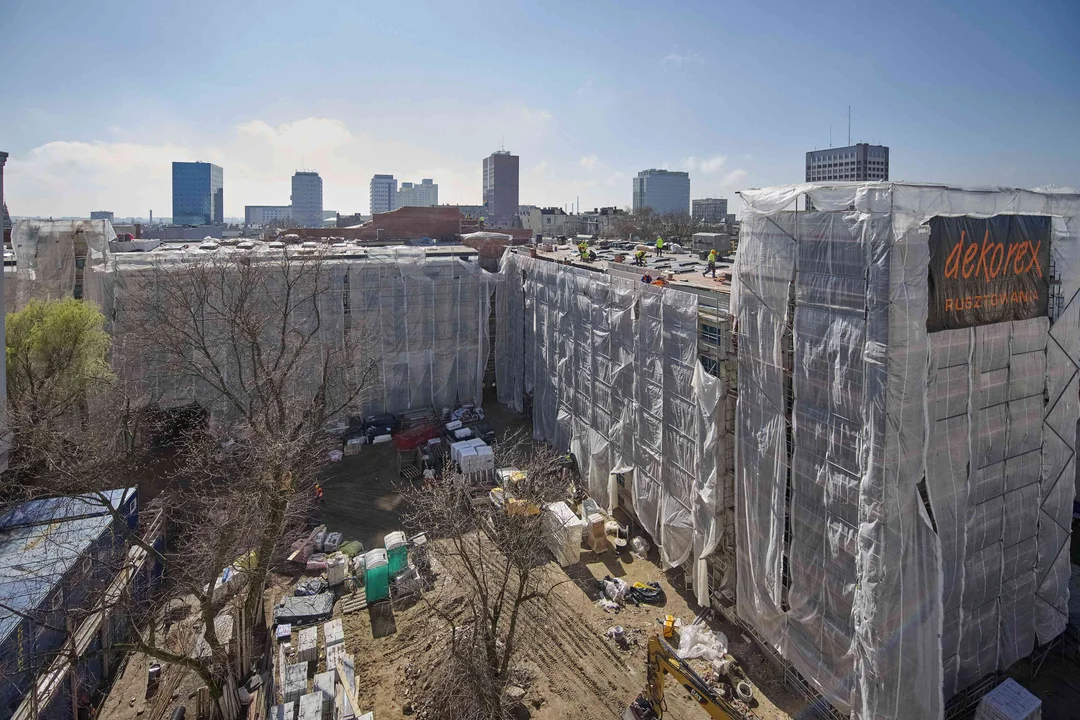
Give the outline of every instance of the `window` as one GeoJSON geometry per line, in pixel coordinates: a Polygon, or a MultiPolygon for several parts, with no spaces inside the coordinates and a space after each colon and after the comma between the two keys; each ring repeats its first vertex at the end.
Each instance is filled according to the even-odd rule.
{"type": "Polygon", "coordinates": [[[721,336],[720,329],[716,326],[705,324],[701,324],[700,329],[700,339],[705,342],[715,345],[721,345],[721,336]]]}
{"type": "Polygon", "coordinates": [[[701,356],[700,359],[703,369],[709,374],[715,377],[719,375],[719,363],[716,359],[704,356],[701,356]]]}

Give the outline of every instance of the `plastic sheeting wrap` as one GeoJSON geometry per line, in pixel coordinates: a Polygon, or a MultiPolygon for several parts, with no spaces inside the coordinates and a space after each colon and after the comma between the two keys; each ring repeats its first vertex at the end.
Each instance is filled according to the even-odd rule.
{"type": "MultiPolygon", "coordinates": [[[[376,363],[378,375],[352,412],[367,415],[428,407],[441,408],[460,403],[481,404],[485,365],[489,350],[489,315],[494,277],[472,262],[449,256],[428,257],[424,250],[411,248],[382,248],[365,251],[350,249],[352,256],[331,249],[322,261],[329,276],[328,287],[342,290],[319,293],[313,300],[317,307],[298,308],[292,323],[305,323],[318,321],[316,359],[343,347],[346,325],[357,340],[358,351],[376,363]]],[[[202,400],[214,415],[228,413],[219,393],[200,385],[191,377],[172,373],[143,348],[133,347],[134,337],[125,330],[139,314],[125,311],[145,302],[144,295],[155,291],[152,275],[203,250],[113,254],[106,244],[91,246],[87,259],[87,297],[101,304],[112,324],[116,373],[126,381],[143,383],[151,401],[167,406],[202,400]]],[[[277,250],[261,246],[251,250],[223,248],[212,251],[219,254],[242,254],[264,260],[273,269],[277,250]]],[[[270,271],[262,288],[267,303],[279,302],[280,290],[270,271]]],[[[228,343],[221,342],[220,352],[227,353],[228,343]]],[[[225,325],[219,329],[223,336],[231,330],[225,325]]],[[[316,373],[311,373],[311,383],[319,381],[316,373]]]]}
{"type": "MultiPolygon", "coordinates": [[[[526,393],[532,393],[534,436],[574,453],[591,497],[611,508],[611,474],[632,475],[633,511],[660,547],[663,564],[673,566],[704,557],[715,549],[718,533],[717,457],[718,453],[717,410],[721,381],[703,372],[697,356],[698,304],[696,295],[526,257],[508,250],[503,257],[497,293],[496,375],[499,401],[522,411],[526,393]]],[[[702,581],[697,586],[699,598],[706,589],[702,581]]]]}
{"type": "Polygon", "coordinates": [[[1080,195],[1053,191],[969,190],[887,183],[830,186],[802,185],[747,192],[732,300],[739,336],[736,477],[737,611],[840,710],[861,718],[941,718],[948,697],[989,673],[1002,670],[1063,631],[1067,622],[1068,544],[1072,504],[1080,329],[1080,195]],[[1007,214],[1051,217],[1050,316],[927,333],[931,217],[986,218],[1007,214]],[[806,194],[816,211],[792,212],[796,201],[806,194]]]}
{"type": "Polygon", "coordinates": [[[72,297],[75,285],[76,270],[75,257],[77,248],[82,255],[82,248],[107,246],[116,237],[109,220],[18,220],[12,230],[12,246],[16,256],[15,306],[10,310],[21,309],[31,299],[60,299],[72,297]]]}

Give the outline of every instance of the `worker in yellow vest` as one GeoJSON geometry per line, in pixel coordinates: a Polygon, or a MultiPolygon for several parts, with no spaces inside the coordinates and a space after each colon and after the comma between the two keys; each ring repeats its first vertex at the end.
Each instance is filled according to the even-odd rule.
{"type": "Polygon", "coordinates": [[[662,257],[663,254],[664,242],[663,238],[658,236],[655,246],[655,257],[662,257]]]}
{"type": "Polygon", "coordinates": [[[717,253],[715,248],[710,250],[707,259],[707,268],[703,273],[703,277],[711,273],[713,280],[716,276],[716,265],[717,253]]]}
{"type": "Polygon", "coordinates": [[[646,263],[645,259],[646,257],[646,250],[637,250],[635,253],[635,265],[644,267],[646,263]]]}
{"type": "Polygon", "coordinates": [[[582,261],[587,261],[589,258],[588,252],[589,254],[588,246],[587,242],[582,241],[578,245],[577,247],[582,261]]]}

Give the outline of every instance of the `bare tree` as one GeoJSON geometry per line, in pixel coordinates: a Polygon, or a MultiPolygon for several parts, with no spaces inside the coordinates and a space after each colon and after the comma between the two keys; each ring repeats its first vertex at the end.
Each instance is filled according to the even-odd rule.
{"type": "MultiPolygon", "coordinates": [[[[158,260],[119,279],[118,308],[113,318],[115,384],[91,398],[92,423],[54,423],[55,432],[34,434],[25,452],[40,461],[13,497],[75,494],[113,514],[128,546],[138,548],[164,568],[167,579],[149,603],[133,585],[110,597],[88,597],[74,615],[107,601],[109,610],[128,617],[134,629],[129,640],[111,650],[134,651],[198,674],[225,714],[231,702],[225,691],[230,673],[228,649],[215,623],[230,598],[216,586],[224,568],[236,565],[237,616],[256,619],[268,575],[292,531],[308,521],[315,479],[328,457],[327,422],[360,403],[377,374],[367,331],[345,313],[345,267],[326,254],[297,249],[254,256],[238,253],[158,260]],[[209,422],[186,433],[164,469],[157,456],[135,440],[146,428],[147,405],[177,406],[194,401],[209,411],[209,422]],[[128,528],[111,504],[106,490],[155,473],[164,490],[154,503],[171,532],[167,547],[146,534],[147,526],[128,528]],[[169,610],[182,609],[182,617],[173,618],[169,610]]],[[[129,558],[113,560],[106,572],[120,574],[129,558]]]]}
{"type": "Polygon", "coordinates": [[[619,218],[615,225],[617,233],[622,237],[635,237],[641,242],[650,244],[659,236],[668,241],[676,239],[685,246],[689,246],[692,235],[705,227],[702,221],[694,218],[688,213],[670,213],[658,214],[650,208],[644,208],[631,215],[619,218]]]}
{"type": "MultiPolygon", "coordinates": [[[[327,423],[360,402],[377,374],[370,340],[361,323],[344,314],[346,264],[320,251],[295,248],[266,254],[223,253],[205,255],[179,262],[159,262],[135,278],[139,303],[128,318],[120,318],[129,346],[143,352],[140,361],[155,374],[147,381],[166,396],[182,393],[201,402],[211,413],[211,440],[222,444],[215,451],[198,453],[199,471],[212,478],[226,456],[233,457],[226,467],[241,468],[247,513],[259,518],[262,526],[252,549],[257,555],[250,574],[245,606],[254,615],[278,545],[290,521],[289,509],[299,494],[309,493],[328,450],[327,423]]],[[[233,469],[227,476],[217,472],[217,480],[227,484],[235,477],[233,469]]]]}
{"type": "Polygon", "coordinates": [[[512,450],[499,449],[499,462],[524,470],[524,478],[508,483],[507,492],[514,497],[499,507],[487,500],[488,486],[480,479],[447,471],[443,481],[405,490],[407,526],[434,538],[429,554],[451,577],[437,592],[426,595],[424,600],[447,625],[447,659],[434,670],[422,702],[445,713],[451,709],[454,720],[502,720],[512,708],[504,693],[511,682],[521,646],[526,612],[532,618],[543,614],[556,577],[546,569],[551,558],[545,541],[547,534],[541,509],[548,502],[567,497],[570,478],[557,456],[547,448],[516,445],[512,450]]]}

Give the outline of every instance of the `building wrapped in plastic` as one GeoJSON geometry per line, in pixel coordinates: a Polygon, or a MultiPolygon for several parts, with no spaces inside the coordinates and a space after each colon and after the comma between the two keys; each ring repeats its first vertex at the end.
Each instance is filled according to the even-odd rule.
{"type": "Polygon", "coordinates": [[[659,546],[664,566],[682,565],[692,572],[700,603],[708,604],[704,559],[716,547],[721,521],[718,476],[721,436],[718,430],[718,410],[724,382],[704,372],[698,357],[698,297],[691,293],[644,284],[635,279],[581,269],[508,250],[503,257],[496,294],[497,337],[495,351],[498,400],[520,411],[531,397],[534,437],[550,442],[561,451],[572,451],[591,496],[609,509],[617,502],[617,477],[631,484],[632,511],[659,546]]]}
{"type": "Polygon", "coordinates": [[[860,718],[940,718],[951,696],[988,674],[1003,670],[1066,629],[1080,344],[1080,195],[1056,191],[978,190],[893,183],[793,186],[747,191],[731,301],[738,342],[736,477],[737,613],[840,710],[860,718]]]}
{"type": "MultiPolygon", "coordinates": [[[[312,313],[299,313],[289,321],[305,323],[318,313],[317,347],[311,351],[312,373],[320,370],[322,358],[345,347],[343,337],[350,332],[361,338],[357,349],[374,361],[378,373],[352,412],[362,414],[451,407],[458,403],[480,403],[489,349],[489,318],[494,277],[479,267],[474,250],[458,247],[429,248],[360,248],[353,245],[277,248],[262,243],[204,248],[167,249],[163,246],[147,252],[113,252],[107,243],[91,245],[87,256],[86,297],[102,306],[114,337],[114,370],[124,381],[141,383],[149,400],[166,407],[199,401],[213,413],[225,412],[221,394],[203,386],[199,379],[170,374],[146,348],[132,346],[131,323],[140,321],[137,309],[156,288],[153,278],[209,255],[226,260],[261,262],[277,268],[282,253],[318,255],[328,274],[327,291],[313,295],[312,313]]],[[[262,291],[268,304],[280,304],[275,292],[282,290],[269,273],[262,291]]],[[[230,327],[222,327],[219,350],[225,354],[230,327]]],[[[347,393],[353,378],[342,377],[337,389],[347,393]]]]}

